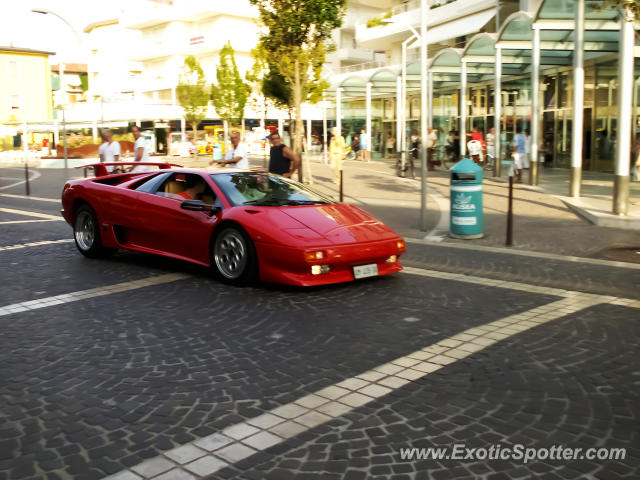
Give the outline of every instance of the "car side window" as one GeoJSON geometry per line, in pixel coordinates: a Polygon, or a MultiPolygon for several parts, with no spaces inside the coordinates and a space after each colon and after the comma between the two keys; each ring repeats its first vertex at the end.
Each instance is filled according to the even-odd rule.
{"type": "Polygon", "coordinates": [[[212,189],[203,177],[197,174],[185,173],[174,173],[169,176],[157,190],[155,194],[180,201],[192,199],[193,200],[200,200],[207,204],[212,204],[216,203],[216,197],[212,189]]]}

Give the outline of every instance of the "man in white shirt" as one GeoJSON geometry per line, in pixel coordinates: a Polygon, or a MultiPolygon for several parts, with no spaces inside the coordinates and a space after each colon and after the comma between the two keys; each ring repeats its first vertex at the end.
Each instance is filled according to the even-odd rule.
{"type": "Polygon", "coordinates": [[[437,144],[438,139],[437,134],[433,128],[428,128],[427,142],[426,142],[428,161],[427,165],[429,170],[433,170],[435,162],[434,159],[435,148],[437,144]]]}
{"type": "MultiPolygon", "coordinates": [[[[134,150],[134,156],[135,154],[134,162],[149,162],[149,150],[147,145],[147,141],[141,134],[140,128],[136,125],[132,126],[132,132],[135,139],[134,150]]],[[[132,167],[130,171],[141,172],[145,171],[149,171],[149,165],[137,165],[132,167]]]]}
{"type": "Polygon", "coordinates": [[[241,169],[249,169],[248,152],[245,144],[240,143],[240,132],[236,131],[233,131],[230,136],[231,142],[231,148],[226,152],[224,160],[218,161],[217,163],[224,166],[228,166],[241,169]]]}

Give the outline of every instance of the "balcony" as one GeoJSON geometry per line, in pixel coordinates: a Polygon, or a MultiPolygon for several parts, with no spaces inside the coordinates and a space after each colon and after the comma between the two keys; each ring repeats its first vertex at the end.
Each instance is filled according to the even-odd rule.
{"type": "Polygon", "coordinates": [[[339,49],[335,52],[336,57],[341,61],[346,62],[357,63],[361,63],[371,61],[373,57],[373,52],[368,49],[364,49],[344,47],[339,49]]]}
{"type": "MultiPolygon", "coordinates": [[[[444,0],[426,0],[430,8],[427,15],[427,24],[428,30],[427,39],[428,43],[435,43],[476,32],[480,30],[495,14],[496,0],[455,0],[448,3],[444,0]]],[[[420,0],[415,0],[396,6],[385,15],[378,16],[379,22],[383,16],[388,23],[376,26],[370,27],[363,23],[356,26],[356,39],[359,45],[373,49],[388,49],[390,43],[403,41],[411,35],[408,24],[419,31],[421,18],[420,5],[420,0]]],[[[370,25],[377,22],[368,21],[370,25]]]]}

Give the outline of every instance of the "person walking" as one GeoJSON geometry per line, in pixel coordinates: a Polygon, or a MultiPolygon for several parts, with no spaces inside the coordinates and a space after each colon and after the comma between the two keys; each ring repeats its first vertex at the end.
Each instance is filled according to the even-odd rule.
{"type": "MultiPolygon", "coordinates": [[[[134,162],[149,162],[149,151],[147,141],[141,134],[140,128],[135,124],[132,128],[132,133],[134,137],[135,141],[134,146],[134,162]]],[[[140,172],[149,171],[149,165],[136,165],[131,167],[130,172],[140,172]]]]}
{"type": "Polygon", "coordinates": [[[355,135],[352,140],[350,146],[353,153],[353,159],[356,160],[358,159],[360,148],[360,141],[358,135],[355,135]]]}
{"type": "Polygon", "coordinates": [[[334,176],[335,183],[339,185],[340,179],[340,173],[342,170],[342,166],[345,155],[346,146],[344,137],[338,133],[337,127],[333,127],[331,130],[332,135],[329,152],[330,156],[330,163],[334,176]]]}
{"type": "MultiPolygon", "coordinates": [[[[240,169],[249,169],[248,153],[246,145],[240,142],[241,136],[239,131],[233,131],[230,136],[231,146],[226,153],[224,159],[217,162],[220,166],[227,166],[240,169]]],[[[211,165],[214,162],[210,162],[211,165]]]]}
{"type": "Polygon", "coordinates": [[[493,167],[495,160],[495,128],[491,128],[489,132],[486,137],[486,142],[487,160],[488,167],[493,167]]]}
{"type": "Polygon", "coordinates": [[[435,168],[434,155],[435,149],[438,139],[437,134],[433,128],[429,127],[428,132],[426,144],[427,150],[427,162],[428,170],[434,170],[435,168]]]}
{"type": "MultiPolygon", "coordinates": [[[[103,148],[101,154],[99,149],[101,162],[106,163],[114,163],[120,161],[121,149],[119,142],[113,140],[113,134],[112,130],[108,129],[103,129],[103,136],[106,142],[99,148],[103,148]]],[[[119,173],[121,169],[116,167],[111,169],[113,173],[119,173]]]]}
{"type": "Polygon", "coordinates": [[[361,160],[365,162],[369,162],[369,137],[367,132],[363,129],[361,130],[360,139],[359,137],[360,142],[361,160]]]}
{"type": "Polygon", "coordinates": [[[279,132],[276,130],[268,137],[271,144],[270,152],[269,171],[271,173],[281,175],[288,178],[292,178],[293,173],[298,169],[301,161],[300,156],[296,154],[287,146],[283,144],[279,132]]]}
{"type": "Polygon", "coordinates": [[[388,133],[386,140],[386,144],[387,154],[390,156],[392,156],[394,152],[395,143],[396,141],[392,134],[388,133]]]}
{"type": "Polygon", "coordinates": [[[522,171],[524,167],[526,159],[526,136],[522,133],[522,129],[518,127],[513,141],[514,151],[513,155],[514,159],[514,171],[516,175],[515,183],[522,183],[522,171]]]}

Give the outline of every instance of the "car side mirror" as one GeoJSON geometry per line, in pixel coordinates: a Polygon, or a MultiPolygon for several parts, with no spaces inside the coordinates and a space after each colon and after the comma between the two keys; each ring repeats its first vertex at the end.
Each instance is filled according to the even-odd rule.
{"type": "Polygon", "coordinates": [[[181,203],[181,208],[186,210],[197,211],[202,211],[207,213],[210,217],[216,214],[221,210],[220,207],[211,204],[207,204],[199,200],[183,200],[181,203]]]}

